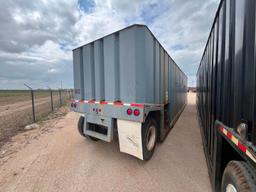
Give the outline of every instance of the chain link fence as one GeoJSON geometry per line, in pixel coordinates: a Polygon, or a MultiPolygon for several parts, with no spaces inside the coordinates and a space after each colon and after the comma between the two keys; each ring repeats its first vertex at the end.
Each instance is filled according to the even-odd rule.
{"type": "Polygon", "coordinates": [[[1,141],[13,135],[19,130],[23,129],[27,125],[40,120],[45,117],[50,113],[62,106],[66,104],[66,100],[73,99],[73,90],[67,89],[51,90],[53,89],[45,90],[36,90],[30,89],[32,90],[0,90],[0,141],[1,141]]]}

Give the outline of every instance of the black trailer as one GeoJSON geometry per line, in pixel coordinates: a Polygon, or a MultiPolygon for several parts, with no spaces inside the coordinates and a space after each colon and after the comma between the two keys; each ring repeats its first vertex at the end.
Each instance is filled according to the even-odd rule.
{"type": "Polygon", "coordinates": [[[241,192],[246,191],[256,191],[256,89],[256,40],[255,36],[256,30],[256,0],[221,0],[210,34],[197,74],[197,103],[198,113],[205,153],[209,169],[209,173],[214,191],[237,191],[241,192]]]}

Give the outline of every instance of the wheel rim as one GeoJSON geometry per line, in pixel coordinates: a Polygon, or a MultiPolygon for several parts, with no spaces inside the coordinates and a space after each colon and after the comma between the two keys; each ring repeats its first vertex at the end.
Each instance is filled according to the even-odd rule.
{"type": "Polygon", "coordinates": [[[226,192],[237,192],[237,191],[234,185],[230,184],[228,184],[226,188],[226,192]]]}
{"type": "Polygon", "coordinates": [[[147,133],[147,137],[145,138],[147,138],[147,142],[146,147],[147,145],[147,150],[150,151],[154,148],[156,137],[156,130],[155,126],[152,125],[152,127],[151,125],[147,133]]]}

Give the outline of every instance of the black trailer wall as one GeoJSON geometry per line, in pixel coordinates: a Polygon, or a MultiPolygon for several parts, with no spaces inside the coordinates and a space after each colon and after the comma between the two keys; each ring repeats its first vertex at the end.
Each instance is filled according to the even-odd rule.
{"type": "Polygon", "coordinates": [[[216,15],[210,34],[197,74],[197,90],[198,88],[197,103],[199,119],[202,128],[203,138],[207,158],[210,169],[214,166],[214,161],[213,156],[215,148],[215,137],[216,131],[214,125],[215,120],[218,120],[227,126],[236,129],[239,123],[244,120],[248,122],[249,129],[248,140],[256,146],[256,57],[255,25],[256,5],[256,0],[222,0],[216,15]]]}

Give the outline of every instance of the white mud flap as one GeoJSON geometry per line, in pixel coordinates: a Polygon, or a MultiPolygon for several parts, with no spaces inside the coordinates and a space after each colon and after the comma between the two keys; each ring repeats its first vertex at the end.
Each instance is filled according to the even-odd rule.
{"type": "Polygon", "coordinates": [[[119,141],[120,151],[134,156],[138,158],[143,160],[142,143],[142,139],[141,130],[142,126],[141,123],[137,122],[130,121],[124,120],[117,120],[117,122],[119,141]]]}

